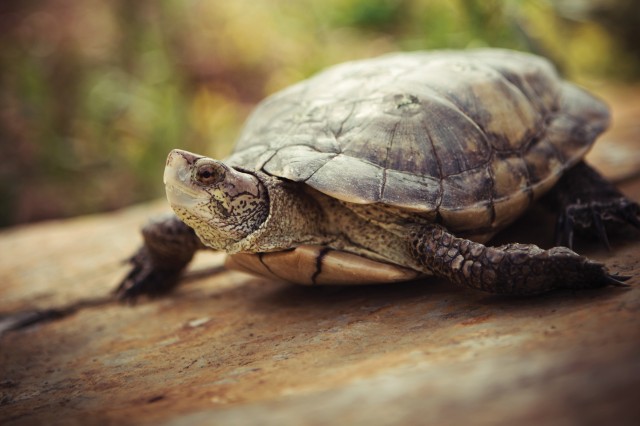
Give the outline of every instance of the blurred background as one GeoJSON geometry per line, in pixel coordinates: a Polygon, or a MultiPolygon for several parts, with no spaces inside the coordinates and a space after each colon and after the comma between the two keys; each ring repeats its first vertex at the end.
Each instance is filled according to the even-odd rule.
{"type": "Polygon", "coordinates": [[[0,7],[0,227],[114,209],[163,196],[162,173],[168,150],[178,147],[220,158],[228,154],[244,119],[258,101],[277,90],[305,78],[331,64],[397,50],[496,46],[536,52],[553,60],[565,76],[593,89],[604,83],[629,84],[640,76],[640,45],[637,34],[640,23],[640,8],[635,0],[263,0],[2,0],[0,7]]]}

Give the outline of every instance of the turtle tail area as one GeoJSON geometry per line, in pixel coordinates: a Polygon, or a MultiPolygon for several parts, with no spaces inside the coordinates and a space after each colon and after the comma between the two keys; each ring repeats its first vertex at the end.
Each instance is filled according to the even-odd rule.
{"type": "Polygon", "coordinates": [[[581,162],[567,172],[559,181],[546,197],[547,204],[557,213],[556,234],[556,245],[561,245],[572,248],[574,239],[574,234],[595,236],[609,249],[609,243],[608,232],[628,231],[629,225],[640,230],[640,205],[624,196],[616,187],[605,179],[596,171],[585,163],[581,162]]]}

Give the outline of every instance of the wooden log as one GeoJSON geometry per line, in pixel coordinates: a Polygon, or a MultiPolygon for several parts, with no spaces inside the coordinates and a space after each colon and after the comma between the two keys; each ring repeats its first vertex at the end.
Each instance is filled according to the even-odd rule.
{"type": "MultiPolygon", "coordinates": [[[[638,424],[640,420],[640,247],[637,231],[616,238],[611,253],[591,243],[578,244],[578,251],[607,263],[613,271],[632,276],[628,287],[576,292],[560,292],[533,298],[514,298],[489,296],[436,280],[372,287],[303,288],[232,272],[197,274],[222,264],[221,254],[199,254],[189,279],[171,297],[141,301],[133,307],[111,301],[110,293],[127,268],[122,261],[141,243],[137,231],[148,216],[167,209],[163,201],[116,212],[15,228],[0,233],[0,356],[0,424],[260,424],[264,425],[399,424],[638,424]]],[[[553,229],[549,218],[537,210],[518,222],[500,238],[550,245],[553,229]]],[[[609,139],[607,143],[633,155],[622,156],[625,169],[623,189],[635,200],[640,200],[640,167],[627,164],[637,160],[638,139],[609,139]]],[[[616,155],[605,158],[594,155],[591,161],[609,168],[610,175],[621,168],[609,164],[616,155]]]]}

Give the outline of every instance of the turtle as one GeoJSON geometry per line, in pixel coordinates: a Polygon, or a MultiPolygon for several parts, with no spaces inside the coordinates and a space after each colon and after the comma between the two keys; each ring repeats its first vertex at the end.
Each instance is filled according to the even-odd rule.
{"type": "Polygon", "coordinates": [[[574,233],[594,234],[608,244],[605,226],[640,226],[638,203],[630,200],[584,161],[584,156],[611,121],[606,103],[559,76],[551,62],[535,54],[487,47],[483,49],[400,52],[336,65],[266,98],[250,114],[229,157],[222,161],[176,149],[168,155],[164,175],[167,198],[175,214],[153,220],[142,229],[144,244],[131,259],[132,268],[116,290],[123,299],[162,294],[174,288],[197,249],[225,250],[227,267],[303,285],[388,283],[415,280],[434,275],[470,288],[498,294],[534,295],[557,289],[581,289],[623,284],[629,277],[610,273],[606,266],[572,251],[574,233]],[[557,213],[557,245],[546,250],[532,244],[487,245],[488,241],[543,197],[557,213]]]}

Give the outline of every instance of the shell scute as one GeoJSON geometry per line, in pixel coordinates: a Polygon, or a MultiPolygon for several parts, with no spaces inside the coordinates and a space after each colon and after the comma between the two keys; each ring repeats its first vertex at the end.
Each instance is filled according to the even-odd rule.
{"type": "Polygon", "coordinates": [[[380,167],[362,160],[352,158],[340,154],[335,156],[325,163],[305,181],[310,186],[330,196],[346,201],[357,203],[363,203],[378,202],[382,191],[383,169],[380,167]],[[348,192],[344,192],[344,187],[351,188],[348,192]]]}

